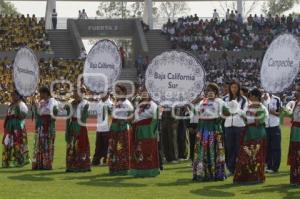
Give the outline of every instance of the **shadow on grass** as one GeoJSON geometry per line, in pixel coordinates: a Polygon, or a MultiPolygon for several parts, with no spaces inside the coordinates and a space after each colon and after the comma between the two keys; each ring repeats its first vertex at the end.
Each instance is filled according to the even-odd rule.
{"type": "Polygon", "coordinates": [[[189,173],[191,177],[192,175],[192,168],[188,168],[190,169],[185,169],[176,171],[176,173],[187,173],[185,174],[189,173]]]}
{"type": "Polygon", "coordinates": [[[164,170],[167,171],[177,170],[190,169],[193,167],[191,166],[187,166],[189,165],[183,166],[178,166],[175,164],[166,164],[168,165],[164,165],[164,170]]]}
{"type": "Polygon", "coordinates": [[[281,172],[273,174],[267,174],[266,177],[267,178],[281,177],[285,177],[290,175],[290,172],[288,171],[283,171],[285,172],[281,172]]]}
{"type": "Polygon", "coordinates": [[[234,193],[222,191],[221,190],[217,190],[213,189],[215,190],[205,189],[202,189],[198,190],[193,190],[189,193],[195,194],[200,196],[213,197],[222,197],[220,198],[229,197],[234,197],[235,195],[234,193]]]}
{"type": "Polygon", "coordinates": [[[42,182],[53,181],[53,178],[48,177],[40,175],[24,174],[25,175],[13,176],[9,176],[8,179],[22,181],[27,181],[38,182],[42,182]]]}
{"type": "MultiPolygon", "coordinates": [[[[229,183],[231,184],[218,185],[210,186],[206,186],[200,189],[194,190],[189,191],[193,194],[201,196],[214,197],[234,197],[235,195],[236,194],[229,191],[228,190],[228,189],[233,188],[239,187],[242,185],[237,185],[233,184],[229,183]],[[226,190],[228,191],[223,191],[226,190]]],[[[207,183],[206,181],[205,183],[207,183]]]]}
{"type": "MultiPolygon", "coordinates": [[[[108,178],[113,177],[107,173],[102,173],[104,174],[100,174],[89,176],[77,176],[71,175],[73,176],[68,176],[62,180],[88,180],[100,178],[108,178]]],[[[73,174],[75,173],[71,173],[69,174],[73,174]]],[[[80,174],[82,174],[81,172],[80,174]]],[[[122,178],[121,176],[120,178],[122,178]]]]}
{"type": "Polygon", "coordinates": [[[282,195],[282,199],[299,199],[300,197],[300,187],[298,186],[294,186],[287,184],[279,184],[275,185],[271,185],[263,186],[261,189],[257,190],[252,190],[244,193],[247,194],[258,194],[275,193],[273,192],[278,193],[282,195]]]}
{"type": "Polygon", "coordinates": [[[71,176],[67,176],[62,180],[69,181],[73,181],[71,180],[80,181],[75,184],[87,186],[106,187],[115,187],[119,188],[124,187],[144,187],[148,186],[146,184],[131,182],[129,181],[136,180],[136,178],[129,176],[112,176],[107,173],[103,173],[105,174],[101,174],[82,176],[77,176],[69,175],[71,176]]]}
{"type": "Polygon", "coordinates": [[[67,174],[63,171],[44,171],[40,173],[34,173],[38,171],[35,171],[29,170],[33,173],[29,174],[25,174],[16,176],[8,176],[7,178],[12,180],[27,181],[53,181],[54,179],[48,176],[53,176],[67,174]]]}
{"type": "Polygon", "coordinates": [[[138,188],[141,187],[145,187],[148,185],[144,184],[125,181],[127,180],[131,180],[135,178],[129,177],[116,177],[114,178],[109,178],[101,179],[93,178],[88,180],[90,181],[80,182],[76,183],[79,185],[91,186],[102,187],[108,187],[123,188],[134,187],[138,188]]]}
{"type": "Polygon", "coordinates": [[[179,179],[174,182],[160,183],[156,183],[156,186],[163,187],[178,186],[183,186],[187,185],[192,184],[194,183],[191,178],[186,178],[184,179],[179,179]]]}
{"type": "Polygon", "coordinates": [[[6,174],[14,174],[19,173],[32,172],[32,169],[28,169],[16,168],[0,168],[0,175],[1,173],[6,174]]]}

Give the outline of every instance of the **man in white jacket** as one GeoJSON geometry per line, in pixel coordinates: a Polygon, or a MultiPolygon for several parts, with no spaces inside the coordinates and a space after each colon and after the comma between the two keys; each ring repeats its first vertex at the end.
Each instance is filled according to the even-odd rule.
{"type": "Polygon", "coordinates": [[[281,158],[281,139],[280,118],[280,113],[282,106],[282,102],[280,98],[276,96],[271,94],[265,93],[263,98],[265,107],[268,109],[269,115],[269,116],[266,122],[267,144],[267,154],[266,158],[267,168],[267,173],[274,173],[278,172],[280,166],[281,158]]]}
{"type": "Polygon", "coordinates": [[[97,126],[96,143],[95,152],[92,163],[95,167],[96,166],[101,164],[102,165],[106,163],[107,155],[108,144],[110,127],[110,120],[113,103],[110,98],[108,93],[107,95],[102,98],[97,105],[96,112],[97,110],[97,126]]]}

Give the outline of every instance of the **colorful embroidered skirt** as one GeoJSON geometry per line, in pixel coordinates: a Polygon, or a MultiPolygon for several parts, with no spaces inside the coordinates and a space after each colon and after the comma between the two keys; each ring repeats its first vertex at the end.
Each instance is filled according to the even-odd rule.
{"type": "Polygon", "coordinates": [[[23,126],[22,121],[18,120],[17,118],[11,117],[7,117],[5,121],[5,125],[4,134],[2,142],[3,147],[2,154],[2,167],[4,168],[15,167],[22,167],[29,163],[29,156],[28,145],[27,134],[25,126],[23,126]]]}
{"type": "Polygon", "coordinates": [[[225,153],[223,143],[223,136],[221,132],[221,129],[218,124],[213,121],[208,121],[208,123],[202,121],[199,125],[198,132],[196,136],[196,141],[194,153],[193,170],[193,180],[198,181],[220,181],[226,179],[225,166],[225,153]]]}
{"type": "Polygon", "coordinates": [[[154,177],[160,174],[159,156],[158,149],[158,141],[156,131],[157,124],[156,120],[149,119],[145,119],[135,124],[134,133],[134,140],[132,149],[131,162],[131,169],[129,174],[135,177],[154,177]]]}
{"type": "Polygon", "coordinates": [[[36,131],[35,135],[34,148],[32,160],[32,169],[35,170],[51,170],[54,156],[54,152],[55,130],[55,122],[52,120],[50,115],[44,115],[39,118],[36,125],[36,131]]]}
{"type": "Polygon", "coordinates": [[[66,171],[69,172],[80,172],[91,171],[90,149],[90,146],[88,136],[87,128],[82,126],[80,126],[77,131],[75,128],[71,128],[72,124],[77,123],[77,121],[73,120],[69,126],[70,133],[71,135],[67,143],[66,165],[66,171]]]}
{"type": "MultiPolygon", "coordinates": [[[[255,139],[250,140],[246,140],[244,139],[246,134],[249,133],[249,130],[242,136],[241,141],[241,146],[235,173],[234,178],[234,183],[241,184],[250,184],[263,183],[265,180],[265,170],[266,150],[266,139],[262,133],[261,135],[262,137],[255,139]]],[[[255,132],[255,129],[250,130],[255,132]]],[[[257,132],[261,131],[258,128],[257,132]]],[[[250,137],[252,136],[247,136],[250,137]]]]}
{"type": "Polygon", "coordinates": [[[294,185],[300,185],[300,142],[291,142],[289,147],[289,151],[288,162],[290,166],[290,183],[294,185]]]}
{"type": "Polygon", "coordinates": [[[288,161],[288,165],[290,165],[290,183],[294,185],[300,185],[300,124],[298,123],[293,123],[293,126],[291,130],[290,143],[289,148],[288,161]]]}
{"type": "Polygon", "coordinates": [[[111,125],[108,152],[108,159],[109,173],[112,175],[127,175],[130,168],[130,149],[132,141],[132,129],[130,125],[127,121],[123,120],[113,120],[111,125]]]}

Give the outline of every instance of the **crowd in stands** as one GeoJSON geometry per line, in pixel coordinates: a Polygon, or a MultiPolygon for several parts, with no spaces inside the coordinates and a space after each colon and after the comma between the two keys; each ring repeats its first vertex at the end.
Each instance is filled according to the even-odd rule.
{"type": "MultiPolygon", "coordinates": [[[[206,73],[206,82],[214,82],[218,84],[221,88],[232,80],[234,79],[239,81],[243,87],[249,90],[256,87],[259,87],[260,83],[260,73],[262,61],[263,57],[253,58],[250,53],[245,58],[234,60],[232,56],[228,56],[225,51],[224,54],[218,58],[210,56],[207,53],[199,57],[206,73]]],[[[148,57],[144,58],[139,54],[136,61],[136,65],[138,74],[138,82],[141,86],[145,81],[145,72],[149,63],[148,57]]],[[[288,89],[283,93],[277,95],[281,97],[282,100],[285,104],[294,99],[295,93],[293,90],[294,88],[293,86],[289,89],[288,89]]],[[[296,82],[300,81],[300,75],[296,80],[296,82]]]]}
{"type": "Polygon", "coordinates": [[[216,10],[214,10],[213,18],[204,20],[199,18],[197,15],[180,18],[176,21],[167,20],[169,21],[163,25],[162,33],[168,35],[174,49],[179,48],[198,52],[221,51],[239,51],[244,49],[265,50],[276,36],[282,33],[287,32],[300,36],[300,15],[296,16],[290,15],[275,16],[269,15],[267,16],[249,15],[245,21],[242,16],[236,12],[228,10],[224,19],[220,18],[216,10]]]}
{"type": "MultiPolygon", "coordinates": [[[[45,85],[50,87],[52,82],[56,80],[67,80],[76,85],[77,81],[77,77],[81,74],[83,70],[83,66],[84,62],[81,60],[70,60],[56,59],[52,59],[46,60],[42,59],[39,61],[40,71],[40,85],[45,85]]],[[[13,83],[13,74],[12,70],[13,62],[6,58],[0,61],[0,104],[9,104],[10,100],[10,93],[13,89],[14,84],[13,83]]],[[[66,93],[70,90],[66,87],[68,84],[58,84],[54,86],[54,90],[60,94],[66,93]]]]}
{"type": "MultiPolygon", "coordinates": [[[[262,57],[255,59],[251,57],[231,62],[228,58],[224,57],[218,59],[202,58],[203,62],[202,63],[207,74],[206,78],[207,82],[216,82],[221,86],[232,79],[236,79],[240,81],[243,87],[250,89],[260,84],[260,70],[262,57]]],[[[49,85],[56,80],[67,80],[76,85],[78,76],[83,72],[84,60],[74,60],[52,59],[46,60],[42,59],[39,61],[40,71],[40,85],[49,85]]],[[[5,58],[0,61],[0,104],[9,104],[10,100],[10,96],[9,93],[13,90],[12,63],[9,59],[5,58]]],[[[141,55],[136,63],[140,70],[138,72],[138,83],[142,84],[144,80],[143,76],[146,68],[145,62],[148,62],[148,58],[142,59],[141,55]]],[[[55,84],[54,90],[56,94],[67,97],[64,94],[69,92],[68,84],[55,84]]],[[[285,103],[293,99],[294,95],[291,90],[288,90],[280,96],[285,103]]],[[[296,80],[300,82],[300,77],[296,80]]]]}
{"type": "Polygon", "coordinates": [[[45,22],[43,18],[39,20],[33,15],[32,17],[28,15],[27,16],[21,15],[12,16],[6,15],[0,15],[0,51],[14,51],[18,50],[20,46],[25,46],[29,47],[35,51],[50,51],[50,43],[48,40],[45,30],[45,22]]]}
{"type": "MultiPolygon", "coordinates": [[[[260,87],[260,73],[262,61],[263,57],[255,59],[250,56],[248,58],[240,59],[234,62],[230,62],[226,57],[214,60],[210,59],[202,59],[203,61],[202,63],[207,75],[205,80],[208,82],[215,82],[221,86],[224,85],[229,84],[230,81],[234,79],[239,81],[244,88],[250,90],[256,87],[260,87]]],[[[285,105],[290,101],[294,99],[295,96],[294,87],[293,85],[292,87],[288,89],[283,93],[277,94],[282,100],[285,105]]],[[[300,82],[300,77],[297,77],[296,82],[300,82]]]]}
{"type": "MultiPolygon", "coordinates": [[[[251,88],[257,86],[260,81],[259,77],[262,58],[253,58],[251,57],[234,61],[225,56],[217,59],[211,59],[207,54],[213,51],[234,51],[243,49],[250,50],[265,50],[276,35],[285,32],[289,32],[300,36],[300,16],[295,17],[291,15],[278,17],[250,15],[245,22],[239,14],[228,10],[225,19],[220,19],[219,15],[215,9],[212,20],[202,20],[197,15],[181,18],[174,22],[168,21],[163,27],[162,32],[168,35],[173,44],[173,48],[181,48],[196,51],[202,56],[202,62],[207,73],[207,82],[216,82],[221,85],[230,80],[234,79],[238,79],[244,87],[251,88]]],[[[0,15],[0,51],[12,51],[16,50],[21,46],[26,45],[35,51],[48,50],[50,44],[47,40],[45,32],[44,19],[38,21],[35,16],[19,16],[13,17],[0,15]]],[[[40,69],[40,85],[49,85],[55,80],[68,80],[75,84],[78,76],[82,73],[86,53],[83,48],[79,60],[48,59],[48,60],[41,59],[39,63],[40,69]]],[[[0,104],[7,104],[10,100],[9,92],[13,89],[12,68],[12,61],[4,57],[0,62],[0,104]]],[[[144,76],[147,66],[150,62],[149,58],[138,55],[135,63],[138,74],[138,82],[142,84],[144,80],[144,76]]],[[[282,94],[283,101],[289,101],[294,95],[288,89],[286,94],[282,94]]],[[[57,92],[64,93],[68,89],[65,84],[56,86],[57,92]]]]}

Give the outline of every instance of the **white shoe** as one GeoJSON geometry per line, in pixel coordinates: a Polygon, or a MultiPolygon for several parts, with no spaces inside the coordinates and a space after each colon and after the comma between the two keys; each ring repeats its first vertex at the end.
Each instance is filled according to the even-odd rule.
{"type": "Polygon", "coordinates": [[[267,168],[266,173],[270,174],[274,174],[276,172],[272,170],[268,170],[267,168]]]}

